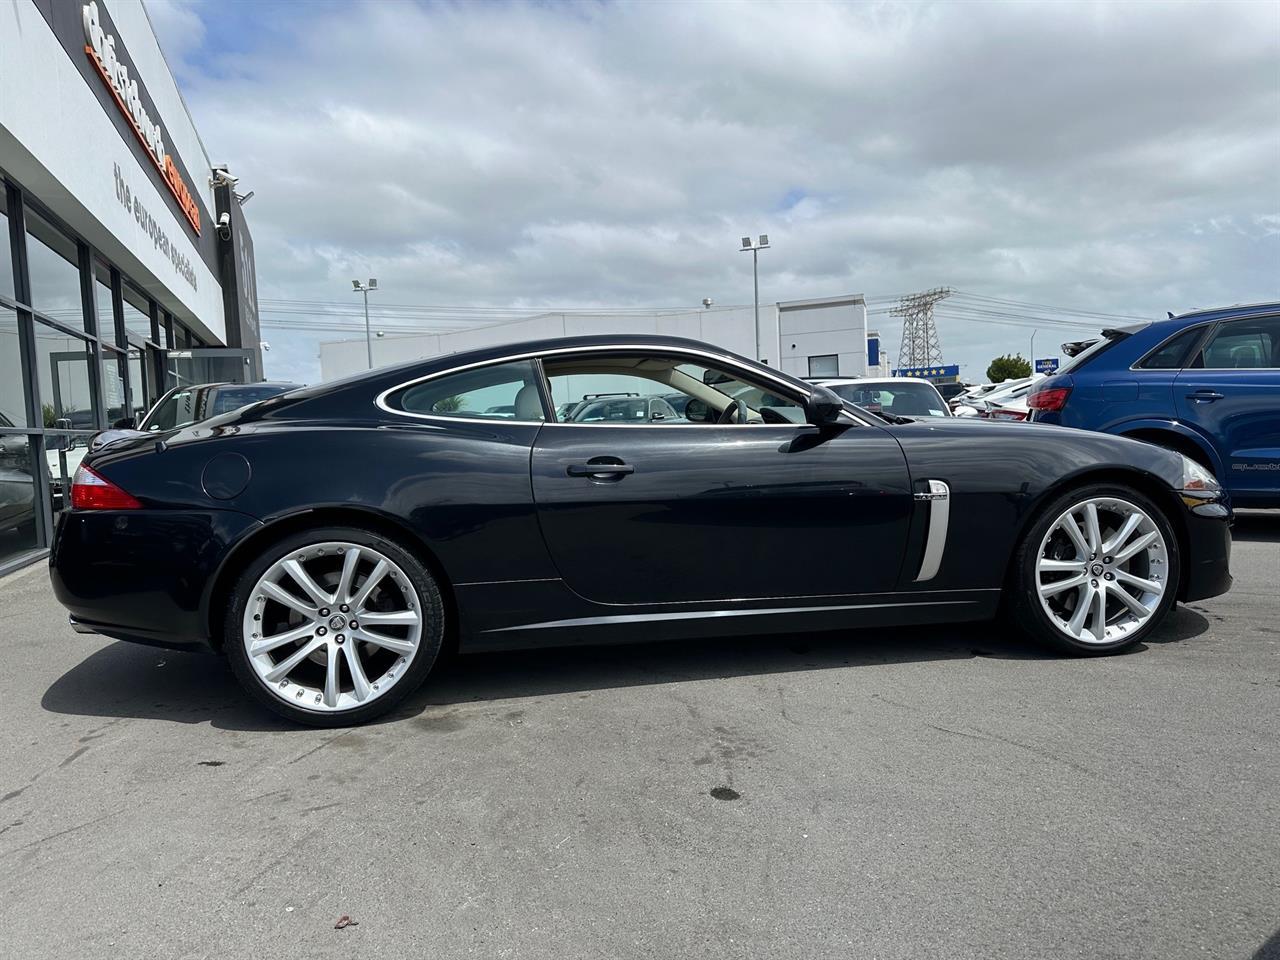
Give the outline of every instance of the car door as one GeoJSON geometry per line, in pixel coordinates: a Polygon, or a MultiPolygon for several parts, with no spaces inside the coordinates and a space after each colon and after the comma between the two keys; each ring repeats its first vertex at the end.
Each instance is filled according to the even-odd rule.
{"type": "MultiPolygon", "coordinates": [[[[718,423],[546,423],[540,431],[531,456],[533,491],[544,538],[563,580],[579,595],[599,603],[630,604],[843,595],[891,591],[898,578],[912,501],[905,456],[895,439],[879,428],[850,421],[822,428],[794,422],[718,423]]],[[[774,421],[785,418],[776,405],[798,400],[771,384],[774,421]]],[[[563,399],[559,379],[548,364],[554,403],[563,399]]],[[[652,384],[652,393],[670,392],[667,384],[652,384]]]]}
{"type": "Polygon", "coordinates": [[[1178,376],[1174,388],[1180,417],[1212,441],[1219,454],[1223,469],[1222,481],[1231,493],[1247,495],[1273,495],[1280,490],[1280,315],[1226,320],[1212,333],[1192,365],[1178,376]]]}

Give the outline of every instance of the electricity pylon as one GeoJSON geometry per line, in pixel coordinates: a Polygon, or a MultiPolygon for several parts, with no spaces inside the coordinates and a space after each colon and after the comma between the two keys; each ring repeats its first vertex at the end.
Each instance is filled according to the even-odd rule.
{"type": "Polygon", "coordinates": [[[902,297],[898,305],[890,311],[890,315],[903,317],[902,339],[898,357],[900,369],[936,366],[943,364],[943,356],[933,314],[934,305],[952,294],[951,288],[941,287],[902,297]]]}

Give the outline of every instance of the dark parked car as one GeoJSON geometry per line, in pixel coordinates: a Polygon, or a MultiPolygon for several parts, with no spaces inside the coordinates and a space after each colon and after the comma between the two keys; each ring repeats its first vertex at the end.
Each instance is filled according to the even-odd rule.
{"type": "MultiPolygon", "coordinates": [[[[167,392],[152,408],[138,425],[137,429],[145,432],[166,431],[186,426],[300,388],[300,384],[284,382],[260,382],[251,384],[228,383],[212,383],[176,387],[167,392]]],[[[116,426],[129,426],[126,422],[116,426]]]]}
{"type": "Polygon", "coordinates": [[[901,417],[931,416],[940,417],[952,416],[951,410],[935,386],[930,381],[914,378],[842,378],[816,381],[821,385],[830,389],[844,400],[877,413],[888,413],[901,417]]]}
{"type": "Polygon", "coordinates": [[[567,418],[568,422],[583,423],[639,424],[679,420],[680,416],[665,398],[656,396],[638,397],[619,397],[589,401],[578,404],[567,418]]]}
{"type": "Polygon", "coordinates": [[[989,619],[1003,606],[1030,635],[1069,651],[1096,655],[1130,647],[1148,635],[1175,604],[1228,590],[1229,512],[1211,475],[1178,452],[1103,434],[1031,425],[1021,429],[963,419],[882,417],[845,403],[830,391],[697,341],[635,336],[542,341],[439,357],[290,393],[171,434],[126,436],[85,457],[50,554],[53,585],[78,629],[150,644],[219,650],[251,696],[285,716],[318,726],[357,723],[385,712],[422,682],[446,644],[463,650],[989,619]],[[689,396],[682,422],[561,422],[550,401],[593,377],[689,396]],[[832,544],[855,545],[857,563],[832,552],[832,544]],[[515,416],[481,412],[511,405],[515,416]]]}
{"type": "Polygon", "coordinates": [[[1237,506],[1280,507],[1280,302],[1196,312],[1169,319],[1106,331],[1102,339],[1078,354],[1055,375],[1040,380],[1027,398],[1033,421],[1088,429],[1137,438],[1186,454],[1213,472],[1237,506]]]}

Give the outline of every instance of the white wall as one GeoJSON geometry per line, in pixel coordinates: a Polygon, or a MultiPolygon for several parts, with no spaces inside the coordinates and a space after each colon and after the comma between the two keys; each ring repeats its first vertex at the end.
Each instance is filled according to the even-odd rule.
{"type": "Polygon", "coordinates": [[[794,376],[805,377],[809,375],[808,359],[812,356],[838,355],[839,377],[864,376],[867,372],[867,354],[866,350],[867,318],[865,302],[860,295],[814,300],[784,302],[778,305],[781,369],[794,376]]]}
{"type": "MultiPolygon", "coordinates": [[[[0,3],[0,166],[178,317],[221,343],[226,337],[220,285],[188,238],[190,227],[173,213],[35,6],[26,2],[0,3]],[[115,165],[172,242],[182,249],[197,276],[195,291],[116,197],[115,165]]],[[[137,64],[140,80],[156,103],[173,151],[179,154],[195,182],[191,186],[213,210],[207,180],[208,163],[162,59],[142,9],[128,2],[112,2],[109,8],[123,43],[137,64]]]]}

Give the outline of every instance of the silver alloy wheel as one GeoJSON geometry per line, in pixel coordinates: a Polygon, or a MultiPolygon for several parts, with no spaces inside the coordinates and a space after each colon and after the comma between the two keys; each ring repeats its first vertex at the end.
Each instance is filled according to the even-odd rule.
{"type": "Polygon", "coordinates": [[[263,685],[281,700],[295,707],[321,712],[336,712],[363,706],[386,694],[408,671],[419,648],[423,630],[423,605],[412,582],[393,560],[369,546],[331,540],[292,550],[269,568],[253,587],[243,618],[242,634],[248,658],[263,685]]]}
{"type": "Polygon", "coordinates": [[[1036,560],[1036,582],[1041,604],[1053,624],[1072,641],[1092,645],[1109,645],[1130,636],[1153,617],[1167,588],[1168,558],[1166,540],[1155,522],[1142,508],[1122,498],[1106,496],[1084,500],[1068,508],[1054,521],[1042,541],[1036,560]]]}

